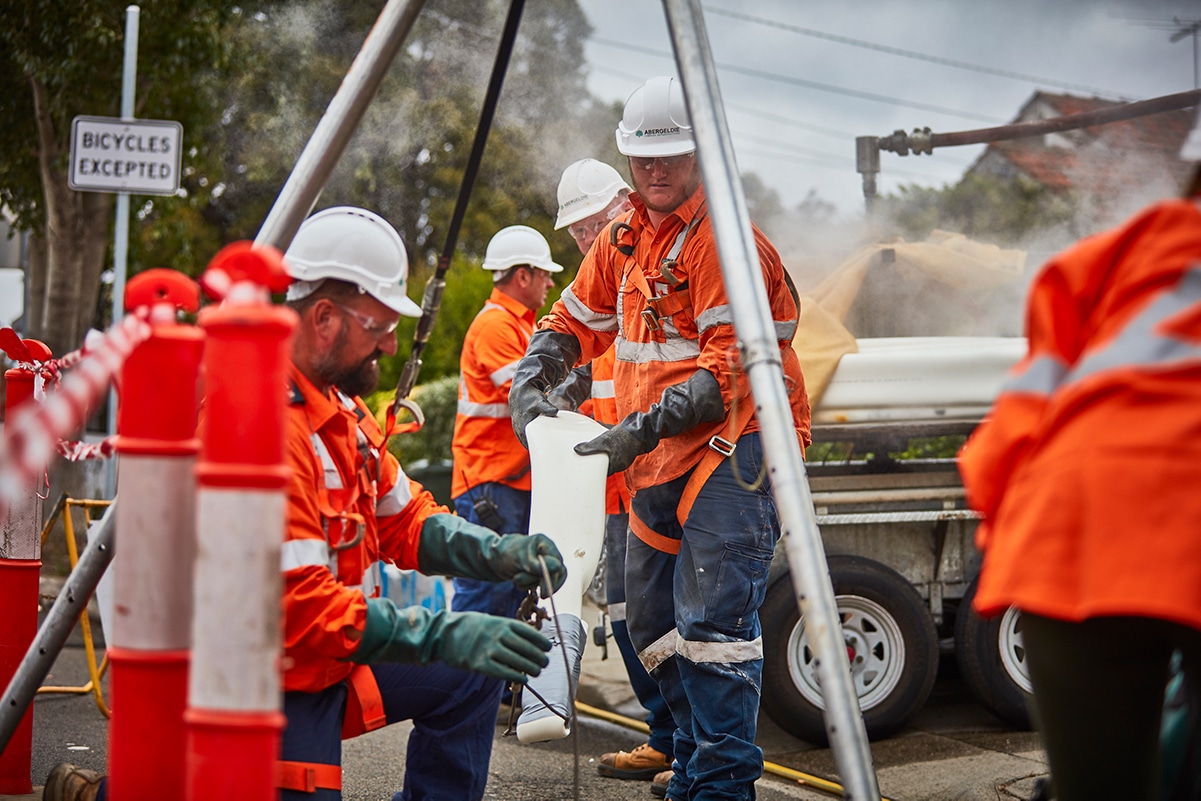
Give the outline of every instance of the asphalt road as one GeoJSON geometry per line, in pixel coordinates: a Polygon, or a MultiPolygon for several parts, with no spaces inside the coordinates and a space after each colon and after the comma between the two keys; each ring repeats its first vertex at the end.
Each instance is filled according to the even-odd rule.
{"type": "MultiPolygon", "coordinates": [[[[1012,731],[973,701],[954,672],[953,661],[944,659],[932,698],[910,726],[893,738],[871,744],[874,766],[883,796],[900,801],[920,801],[924,799],[1029,799],[1038,778],[1046,776],[1046,764],[1036,733],[1012,731]]],[[[535,745],[522,745],[513,737],[502,737],[503,727],[498,727],[485,798],[497,801],[525,801],[529,799],[651,799],[648,782],[610,780],[597,775],[595,759],[601,752],[633,747],[644,740],[638,732],[612,722],[580,716],[576,737],[535,745]]],[[[106,757],[107,723],[90,695],[40,695],[36,701],[32,774],[34,785],[41,785],[50,769],[62,760],[103,771],[106,757]]],[[[401,786],[408,724],[399,724],[345,743],[344,798],[348,801],[386,800],[401,786]]],[[[636,716],[639,711],[615,655],[604,662],[591,644],[584,658],[579,700],[624,715],[636,716]]],[[[760,743],[768,763],[837,781],[837,771],[831,751],[805,743],[778,729],[765,714],[760,720],[760,743]]],[[[78,685],[87,681],[85,656],[77,630],[47,680],[47,684],[78,685]]],[[[760,799],[829,799],[832,795],[768,774],[758,782],[757,794],[760,799]]]]}

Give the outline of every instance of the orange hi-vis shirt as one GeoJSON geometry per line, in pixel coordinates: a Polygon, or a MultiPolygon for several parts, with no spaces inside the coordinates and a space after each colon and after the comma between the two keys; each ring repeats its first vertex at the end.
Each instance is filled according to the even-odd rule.
{"type": "Polygon", "coordinates": [[[494,287],[487,302],[468,328],[460,358],[461,379],[452,445],[453,461],[452,496],[457,497],[482,483],[500,483],[521,490],[531,489],[529,453],[517,439],[512,427],[508,396],[516,366],[524,354],[534,328],[534,313],[516,300],[494,287]]]}
{"type": "MultiPolygon", "coordinates": [[[[592,361],[592,373],[590,413],[595,420],[609,426],[615,425],[619,420],[617,412],[614,376],[615,362],[615,350],[611,347],[592,361]]],[[[630,493],[621,474],[609,475],[606,484],[606,514],[618,514],[629,511],[630,506],[630,493]]]]}
{"type": "MultiPolygon", "coordinates": [[[[581,364],[596,358],[613,344],[615,351],[616,412],[619,419],[657,403],[667,387],[686,381],[698,368],[708,370],[719,381],[728,415],[732,401],[751,403],[747,375],[731,366],[738,360],[732,313],[722,277],[711,221],[704,211],[704,188],[700,188],[654,229],[639,195],[629,196],[635,209],[616,221],[593,244],[573,282],[538,326],[571,334],[581,342],[581,364]],[[678,282],[673,285],[659,270],[680,234],[696,219],[696,225],[686,237],[673,272],[678,282]],[[621,235],[615,245],[609,232],[616,226],[621,235]],[[660,313],[654,312],[646,295],[649,290],[660,313]],[[621,251],[622,245],[634,248],[628,257],[621,251]],[[653,328],[648,320],[658,318],[653,328]]],[[[799,363],[791,345],[800,311],[787,285],[780,256],[763,233],[753,229],[789,392],[791,410],[802,449],[809,442],[810,410],[799,363]]],[[[637,458],[625,474],[631,492],[678,478],[699,462],[712,436],[724,433],[726,421],[703,424],[662,442],[654,450],[637,458]]],[[[745,432],[758,430],[757,420],[752,418],[745,432]]]]}
{"type": "Polygon", "coordinates": [[[382,449],[384,438],[374,418],[361,401],[333,391],[324,395],[293,366],[290,372],[292,392],[285,436],[286,460],[291,473],[287,486],[287,531],[281,554],[284,589],[284,690],[318,692],[346,678],[356,665],[346,659],[357,650],[366,619],[366,598],[380,595],[379,558],[405,569],[415,569],[421,528],[429,515],[448,512],[421,485],[405,476],[394,456],[382,449]]]}
{"type": "Polygon", "coordinates": [[[974,604],[982,614],[996,614],[1010,606],[1059,620],[1078,621],[1094,616],[1131,615],[1164,619],[1201,629],[1201,357],[1201,211],[1196,199],[1162,202],[1147,209],[1119,228],[1090,237],[1047,263],[1030,288],[1027,315],[1028,354],[1011,372],[990,414],[961,451],[959,462],[970,504],[985,516],[976,538],[985,555],[974,604]]]}

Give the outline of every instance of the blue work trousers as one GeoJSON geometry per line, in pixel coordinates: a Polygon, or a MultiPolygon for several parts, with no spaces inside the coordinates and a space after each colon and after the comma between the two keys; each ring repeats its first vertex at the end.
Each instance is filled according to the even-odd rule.
{"type": "Polygon", "coordinates": [[[606,515],[605,582],[606,600],[613,637],[625,666],[635,696],[648,713],[646,721],[650,729],[648,744],[661,753],[672,755],[675,723],[656,681],[648,674],[631,642],[626,619],[625,563],[626,559],[629,515],[625,512],[606,515]]]}
{"type": "MultiPolygon", "coordinates": [[[[498,483],[483,483],[453,499],[456,514],[470,522],[494,528],[478,516],[474,507],[478,500],[485,499],[494,505],[501,522],[496,531],[501,534],[512,533],[528,534],[531,492],[527,490],[520,490],[498,483]]],[[[450,607],[455,611],[476,611],[508,618],[513,618],[526,594],[511,582],[491,582],[473,579],[453,578],[454,595],[450,607]]]]}
{"type": "MultiPolygon", "coordinates": [[[[384,662],[371,667],[379,687],[388,724],[411,719],[415,727],[408,738],[403,788],[392,797],[394,801],[423,801],[427,799],[483,799],[492,748],[500,682],[437,662],[427,666],[384,662]]],[[[318,693],[292,692],[284,693],[284,711],[288,721],[282,737],[282,760],[341,765],[343,719],[349,690],[346,682],[340,682],[318,693]]],[[[340,801],[340,791],[320,789],[313,793],[283,790],[280,801],[340,801]]]]}
{"type": "Polygon", "coordinates": [[[690,473],[668,483],[638,491],[632,501],[632,513],[657,533],[681,541],[677,556],[656,549],[630,536],[626,561],[627,618],[631,640],[662,691],[675,721],[673,777],[667,791],[669,800],[754,799],[754,782],[762,775],[763,755],[755,741],[761,686],[763,653],[758,610],[764,600],[769,567],[779,534],[779,520],[766,479],[756,489],[746,489],[764,466],[759,433],[743,434],[732,457],[725,459],[703,485],[684,527],[677,522],[677,507],[690,473]]]}

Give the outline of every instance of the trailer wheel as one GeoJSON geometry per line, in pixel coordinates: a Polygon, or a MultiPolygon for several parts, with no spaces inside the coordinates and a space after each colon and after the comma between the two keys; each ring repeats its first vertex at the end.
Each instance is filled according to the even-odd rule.
{"type": "MultiPolygon", "coordinates": [[[[938,642],[934,624],[919,594],[902,576],[886,566],[861,557],[838,555],[829,557],[828,564],[851,666],[852,677],[869,739],[885,738],[900,729],[922,708],[932,689],[937,672],[938,642]]],[[[809,644],[798,610],[789,573],[784,573],[769,589],[761,610],[765,653],[762,709],[782,728],[798,738],[817,744],[827,744],[820,684],[809,644]]]]}
{"type": "Polygon", "coordinates": [[[1028,730],[1031,726],[1027,703],[1032,691],[1022,633],[1022,617],[1019,610],[1011,608],[998,617],[983,620],[970,606],[976,590],[976,581],[972,581],[965,593],[956,618],[955,643],[956,659],[965,683],[982,706],[1017,729],[1028,730]]]}

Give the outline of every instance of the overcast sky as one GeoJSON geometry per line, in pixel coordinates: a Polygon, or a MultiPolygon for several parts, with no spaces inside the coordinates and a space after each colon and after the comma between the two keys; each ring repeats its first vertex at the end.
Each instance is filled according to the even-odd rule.
{"type": "MultiPolygon", "coordinates": [[[[1123,100],[1145,99],[1195,88],[1193,36],[1171,43],[1170,38],[1181,26],[1201,19],[1201,0],[822,0],[703,0],[706,22],[740,171],[758,173],[790,208],[812,191],[847,215],[858,215],[863,207],[861,178],[855,169],[854,137],[927,127],[940,134],[1008,123],[1036,90],[1123,100]]],[[[579,0],[595,31],[586,45],[590,90],[604,100],[622,101],[648,76],[676,73],[663,10],[655,0],[579,0]]],[[[936,187],[957,181],[984,146],[937,149],[932,156],[881,154],[880,193],[891,193],[903,182],[936,187]]]]}

